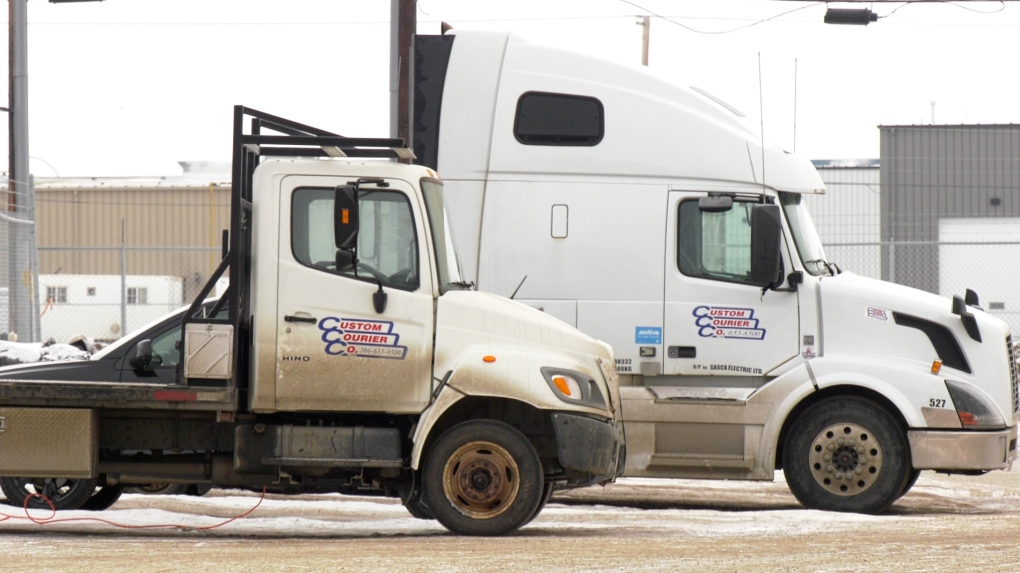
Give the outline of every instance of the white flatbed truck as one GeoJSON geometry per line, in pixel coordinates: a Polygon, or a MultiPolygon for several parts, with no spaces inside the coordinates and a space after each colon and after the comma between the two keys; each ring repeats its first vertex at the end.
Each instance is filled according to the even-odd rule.
{"type": "Polygon", "coordinates": [[[618,387],[610,347],[530,307],[494,295],[471,291],[461,278],[446,219],[442,181],[432,169],[374,158],[411,158],[402,141],[348,138],[240,106],[234,109],[232,219],[221,263],[190,307],[142,329],[85,360],[33,364],[0,368],[0,485],[11,503],[46,508],[43,494],[59,509],[101,509],[113,503],[124,485],[182,483],[276,491],[399,495],[414,516],[436,519],[453,532],[474,535],[504,534],[522,526],[538,515],[554,488],[578,487],[613,480],[622,469],[618,387]],[[229,290],[217,300],[205,300],[222,276],[229,276],[229,290]]]}

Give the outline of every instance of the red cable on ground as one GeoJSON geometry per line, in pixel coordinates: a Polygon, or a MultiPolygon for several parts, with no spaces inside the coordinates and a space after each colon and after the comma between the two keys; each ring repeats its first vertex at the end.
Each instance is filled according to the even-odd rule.
{"type": "Polygon", "coordinates": [[[213,525],[201,526],[194,526],[173,524],[127,525],[96,517],[81,517],[54,519],[57,511],[51,500],[45,496],[37,493],[30,494],[24,501],[25,516],[10,515],[0,512],[0,522],[16,519],[26,519],[37,525],[85,521],[97,522],[123,529],[143,529],[172,528],[184,530],[209,530],[221,527],[249,515],[257,509],[265,498],[266,489],[264,486],[259,500],[254,506],[245,512],[213,525]],[[47,503],[52,513],[46,517],[40,518],[32,516],[29,512],[28,502],[35,497],[39,497],[47,503]]]}

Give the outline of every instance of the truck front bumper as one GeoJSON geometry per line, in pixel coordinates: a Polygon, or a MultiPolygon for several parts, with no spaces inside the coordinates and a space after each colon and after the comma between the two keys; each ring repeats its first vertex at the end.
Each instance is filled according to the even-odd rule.
{"type": "Polygon", "coordinates": [[[622,459],[623,434],[621,429],[610,421],[602,421],[578,415],[554,412],[551,416],[555,431],[560,465],[571,474],[570,485],[580,487],[613,480],[623,471],[622,459]]]}
{"type": "Polygon", "coordinates": [[[1010,467],[1017,455],[1017,426],[991,432],[914,430],[907,432],[914,468],[919,470],[960,471],[982,471],[1006,469],[1010,467]]]}

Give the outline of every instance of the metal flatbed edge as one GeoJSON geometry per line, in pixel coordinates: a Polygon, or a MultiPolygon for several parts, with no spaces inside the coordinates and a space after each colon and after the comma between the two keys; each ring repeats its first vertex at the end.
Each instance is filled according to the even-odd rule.
{"type": "Polygon", "coordinates": [[[156,384],[130,384],[115,382],[57,381],[23,380],[2,380],[0,384],[0,407],[68,407],[165,410],[210,411],[236,410],[237,392],[235,388],[206,388],[191,386],[156,384]]]}

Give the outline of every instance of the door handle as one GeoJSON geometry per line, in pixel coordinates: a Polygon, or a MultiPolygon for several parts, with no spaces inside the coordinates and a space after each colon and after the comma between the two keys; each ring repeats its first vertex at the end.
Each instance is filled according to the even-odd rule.
{"type": "Polygon", "coordinates": [[[696,347],[690,346],[668,346],[668,358],[696,358],[697,354],[696,351],[696,347]]]}
{"type": "Polygon", "coordinates": [[[308,317],[302,317],[289,315],[285,315],[284,318],[285,322],[299,322],[315,324],[319,321],[316,318],[308,317]]]}

